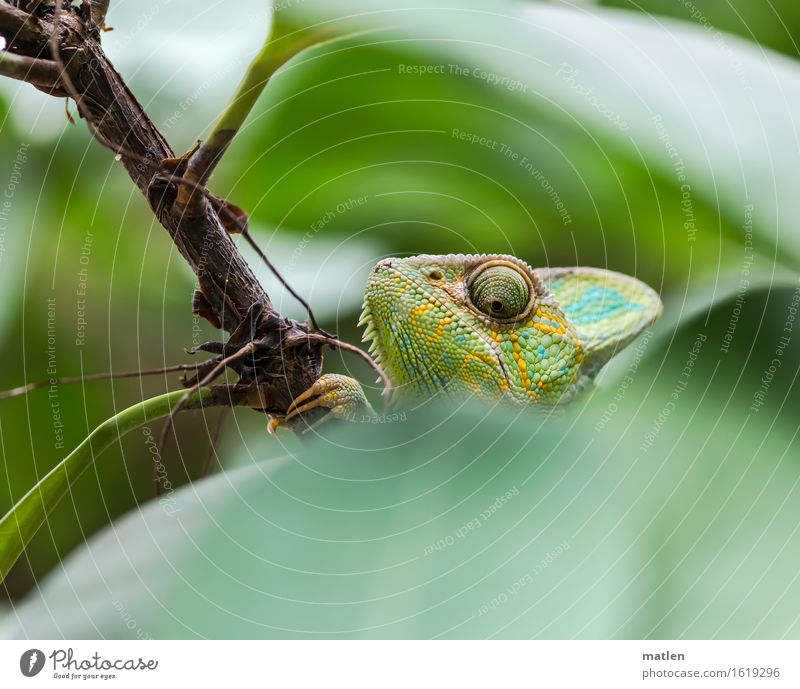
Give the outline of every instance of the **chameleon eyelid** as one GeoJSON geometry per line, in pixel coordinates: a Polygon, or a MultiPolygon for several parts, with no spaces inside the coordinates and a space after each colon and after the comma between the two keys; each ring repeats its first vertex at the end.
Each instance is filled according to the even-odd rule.
{"type": "Polygon", "coordinates": [[[465,283],[468,295],[475,279],[486,270],[493,267],[505,267],[513,270],[522,276],[528,287],[529,296],[527,304],[515,317],[503,319],[490,316],[479,310],[469,297],[468,303],[472,311],[485,321],[495,323],[501,326],[510,326],[528,318],[535,305],[538,296],[534,282],[528,274],[513,262],[501,259],[492,259],[478,266],[466,276],[465,283]]]}

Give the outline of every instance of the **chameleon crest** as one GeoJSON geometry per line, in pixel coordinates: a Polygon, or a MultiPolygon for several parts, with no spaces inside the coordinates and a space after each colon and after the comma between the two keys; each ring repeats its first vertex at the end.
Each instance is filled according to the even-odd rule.
{"type": "MultiPolygon", "coordinates": [[[[366,285],[361,324],[367,326],[364,337],[378,363],[384,368],[401,397],[474,395],[491,400],[503,399],[520,404],[552,405],[566,400],[586,386],[609,359],[633,341],[643,329],[657,319],[663,309],[658,294],[639,280],[616,272],[592,268],[534,268],[510,255],[456,255],[387,258],[374,267],[366,285]]],[[[296,401],[290,415],[321,406],[330,408],[333,415],[344,417],[369,408],[358,383],[344,376],[326,375],[296,401]]]]}

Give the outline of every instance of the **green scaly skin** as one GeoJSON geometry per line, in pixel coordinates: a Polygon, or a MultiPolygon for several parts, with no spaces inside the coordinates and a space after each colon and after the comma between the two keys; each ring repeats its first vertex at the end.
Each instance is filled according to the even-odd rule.
{"type": "MultiPolygon", "coordinates": [[[[602,366],[662,313],[660,297],[645,284],[629,276],[594,268],[533,269],[524,262],[510,255],[423,255],[383,260],[374,267],[367,283],[361,324],[366,326],[364,340],[371,342],[370,351],[389,376],[400,398],[477,396],[492,401],[503,400],[522,405],[553,405],[567,401],[589,384],[602,366]]],[[[327,374],[295,401],[289,417],[316,407],[327,407],[334,418],[353,419],[373,412],[358,382],[346,376],[327,374]]]]}

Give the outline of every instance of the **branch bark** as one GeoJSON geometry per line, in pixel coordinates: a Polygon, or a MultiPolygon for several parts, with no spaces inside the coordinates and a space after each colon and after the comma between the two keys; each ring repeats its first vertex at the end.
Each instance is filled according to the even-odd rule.
{"type": "Polygon", "coordinates": [[[59,70],[56,64],[52,61],[20,55],[0,50],[0,75],[31,83],[42,89],[54,88],[59,83],[59,70]]]}
{"type": "Polygon", "coordinates": [[[37,45],[42,48],[46,37],[41,28],[35,21],[32,16],[18,8],[0,0],[0,33],[6,40],[8,49],[14,49],[18,46],[28,47],[37,45]]]}
{"type": "MultiPolygon", "coordinates": [[[[147,199],[155,215],[170,235],[178,250],[197,276],[203,307],[197,311],[230,333],[244,328],[259,345],[255,370],[248,368],[248,374],[259,387],[269,413],[283,415],[293,399],[313,384],[321,371],[321,341],[309,339],[307,325],[284,318],[274,310],[267,295],[226,231],[213,205],[205,202],[200,214],[192,218],[180,212],[175,203],[178,190],[172,170],[158,167],[168,160],[174,161],[174,153],[106,56],[100,43],[100,28],[69,5],[54,17],[52,2],[43,2],[36,6],[36,16],[30,16],[0,0],[0,32],[17,54],[33,59],[54,57],[47,38],[55,34],[66,73],[80,99],[80,112],[92,121],[90,129],[100,142],[134,154],[120,159],[133,182],[147,199]]],[[[67,95],[65,88],[43,89],[53,95],[67,95]]],[[[40,88],[30,77],[25,79],[40,88]]]]}
{"type": "Polygon", "coordinates": [[[101,30],[105,28],[105,21],[109,6],[109,0],[91,0],[90,10],[93,23],[101,30]]]}

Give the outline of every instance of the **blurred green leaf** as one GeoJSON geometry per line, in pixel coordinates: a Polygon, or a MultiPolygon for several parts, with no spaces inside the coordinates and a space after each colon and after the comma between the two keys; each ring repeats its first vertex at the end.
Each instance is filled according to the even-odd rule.
{"type": "Polygon", "coordinates": [[[756,251],[797,268],[800,242],[792,224],[800,209],[792,177],[800,162],[793,117],[800,104],[800,69],[796,63],[731,36],[723,45],[700,27],[613,10],[573,10],[540,5],[459,3],[457,9],[439,9],[440,3],[417,3],[405,12],[399,3],[342,2],[302,3],[284,10],[309,23],[353,14],[357,27],[394,26],[391,32],[370,33],[309,51],[284,69],[272,85],[261,116],[256,116],[227,164],[229,190],[259,217],[280,228],[307,228],[343,200],[360,195],[369,200],[361,210],[338,218],[328,231],[381,233],[399,246],[425,242],[438,250],[511,250],[534,262],[582,262],[600,255],[606,265],[656,278],[665,264],[670,282],[688,271],[708,271],[722,263],[738,263],[750,213],[756,251]],[[736,243],[721,245],[721,235],[736,243]]]}
{"type": "MultiPolygon", "coordinates": [[[[685,637],[796,636],[796,564],[798,509],[796,343],[776,354],[788,326],[798,264],[795,113],[800,89],[797,63],[705,28],[629,12],[469,2],[309,2],[281,6],[299,26],[353,13],[348,27],[372,30],[307,52],[281,70],[214,181],[214,188],[252,212],[255,231],[292,282],[340,333],[354,322],[365,268],[388,252],[511,251],[535,264],[594,264],[635,273],[662,291],[668,307],[656,334],[632,347],[604,372],[598,393],[557,420],[504,409],[422,407],[399,422],[327,429],[311,443],[263,438],[263,418],[248,414],[224,442],[223,464],[243,468],[191,485],[116,522],[70,558],[1,622],[4,636],[480,636],[685,637]],[[481,515],[509,489],[514,496],[484,521],[481,515]],[[752,411],[768,375],[766,404],[752,411]],[[780,375],[769,373],[779,355],[780,375]]],[[[46,297],[58,294],[59,366],[64,375],[91,366],[173,363],[178,348],[218,336],[194,323],[186,308],[194,279],[127,179],[82,127],[66,127],[62,104],[18,85],[4,85],[14,113],[14,137],[31,142],[37,164],[26,178],[26,221],[14,224],[14,269],[26,273],[19,293],[2,302],[18,315],[6,327],[25,336],[7,339],[6,358],[25,361],[24,371],[2,371],[10,385],[43,377],[46,297]],[[88,230],[95,233],[89,299],[92,339],[84,348],[73,348],[76,276],[88,230]],[[16,242],[29,234],[34,260],[25,266],[16,242]]],[[[265,34],[265,3],[247,1],[254,14],[207,8],[190,16],[175,2],[147,19],[155,4],[112,3],[114,32],[103,38],[134,89],[177,148],[187,147],[216,117],[265,34]]],[[[142,447],[132,446],[130,467],[110,457],[102,479],[76,484],[74,500],[51,518],[48,536],[29,550],[34,573],[45,571],[86,534],[149,493],[142,447]]],[[[56,462],[46,398],[3,408],[4,500],[19,496],[56,462]]],[[[60,393],[72,441],[110,406],[142,396],[131,387],[60,393]]],[[[181,435],[179,478],[197,474],[210,431],[197,423],[181,435]]],[[[257,267],[281,312],[303,316],[257,267]]]]}
{"type": "Polygon", "coordinates": [[[666,3],[661,0],[596,0],[597,4],[622,8],[659,15],[664,15],[693,22],[701,26],[718,41],[727,42],[727,37],[721,32],[731,32],[757,43],[786,53],[794,57],[800,56],[796,38],[800,30],[800,6],[793,0],[771,0],[767,3],[757,0],[737,0],[733,2],[720,2],[716,0],[695,0],[671,3],[666,3]]]}
{"type": "MultiPolygon", "coordinates": [[[[0,631],[4,637],[213,637],[486,637],[677,638],[794,636],[800,631],[794,606],[774,603],[795,597],[800,589],[793,555],[800,541],[797,526],[800,517],[796,379],[775,377],[758,412],[750,409],[778,342],[778,329],[757,325],[781,322],[797,299],[797,290],[751,294],[738,325],[749,337],[735,338],[728,352],[719,351],[729,322],[728,304],[670,337],[648,334],[634,346],[624,374],[556,417],[501,406],[491,409],[477,403],[443,408],[433,399],[379,422],[327,428],[309,444],[286,440],[284,456],[261,463],[259,458],[281,451],[280,440],[248,436],[242,452],[250,465],[183,488],[118,521],[72,556],[5,620],[0,631]]],[[[786,372],[800,369],[800,351],[781,354],[786,372]]]]}

